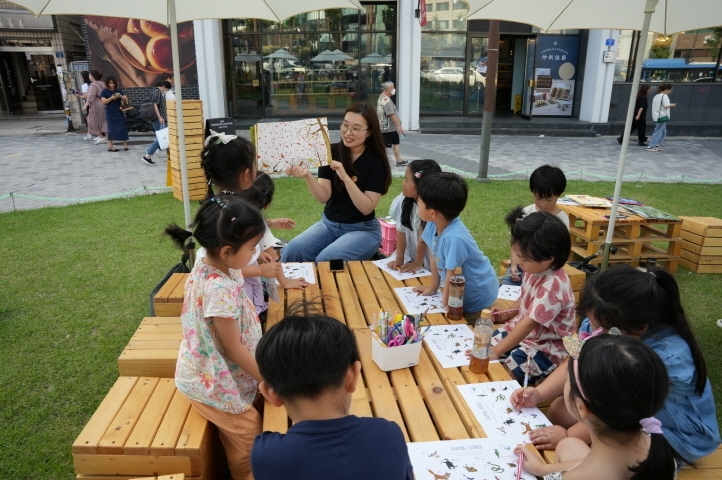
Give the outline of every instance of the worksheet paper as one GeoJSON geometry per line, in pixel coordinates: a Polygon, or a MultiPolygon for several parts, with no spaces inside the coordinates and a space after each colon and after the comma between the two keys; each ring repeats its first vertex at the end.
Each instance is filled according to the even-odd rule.
{"type": "Polygon", "coordinates": [[[518,456],[513,453],[516,443],[496,438],[480,438],[472,439],[406,443],[416,479],[437,480],[536,480],[534,476],[523,471],[521,477],[517,478],[518,464],[518,456]]]}
{"type": "Polygon", "coordinates": [[[507,285],[501,285],[499,288],[499,292],[497,298],[508,300],[515,301],[520,297],[521,293],[521,286],[507,285]]]}
{"type": "Polygon", "coordinates": [[[521,387],[516,380],[460,385],[457,388],[484,430],[488,437],[514,444],[531,442],[528,435],[532,430],[552,425],[537,407],[517,409],[512,408],[510,397],[513,391],[521,387]]]}
{"type": "Polygon", "coordinates": [[[431,275],[431,273],[428,269],[421,268],[415,272],[404,273],[389,267],[387,264],[395,260],[395,257],[390,257],[390,258],[379,260],[373,261],[374,264],[397,280],[401,281],[406,280],[413,278],[417,278],[431,275]]]}
{"type": "Polygon", "coordinates": [[[314,263],[310,262],[305,263],[283,263],[282,267],[284,275],[287,279],[296,279],[303,278],[307,282],[311,284],[316,284],[316,279],[314,271],[314,263]]]}
{"type": "Polygon", "coordinates": [[[473,331],[468,325],[435,325],[430,327],[424,338],[424,340],[443,368],[450,368],[470,365],[470,360],[465,354],[466,350],[472,348],[474,336],[473,331]]]}
{"type": "Polygon", "coordinates": [[[397,296],[404,306],[404,313],[414,315],[426,312],[428,308],[428,313],[446,313],[442,306],[442,296],[438,292],[431,296],[425,296],[413,291],[414,287],[402,287],[394,289],[397,296]]]}

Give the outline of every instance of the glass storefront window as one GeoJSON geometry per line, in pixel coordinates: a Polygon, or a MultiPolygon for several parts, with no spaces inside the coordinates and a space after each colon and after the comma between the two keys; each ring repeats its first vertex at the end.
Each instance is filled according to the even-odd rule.
{"type": "Polygon", "coordinates": [[[462,113],[465,99],[465,87],[464,82],[466,67],[466,34],[442,33],[423,33],[421,41],[421,70],[420,113],[462,113]]]}
{"type": "Polygon", "coordinates": [[[426,3],[427,13],[427,23],[423,28],[424,31],[466,31],[467,25],[467,21],[462,18],[470,11],[467,2],[460,1],[454,4],[447,0],[426,3]]]}
{"type": "Polygon", "coordinates": [[[374,102],[380,92],[380,83],[394,77],[396,30],[396,4],[367,4],[362,12],[354,9],[331,9],[309,12],[291,17],[280,23],[249,19],[235,19],[224,21],[224,39],[230,109],[233,116],[255,116],[311,114],[326,115],[341,114],[352,103],[362,100],[374,102]]]}
{"type": "Polygon", "coordinates": [[[668,35],[650,33],[647,40],[647,50],[641,62],[635,62],[637,44],[640,32],[629,30],[622,30],[619,37],[614,80],[631,82],[635,63],[642,65],[641,82],[701,82],[722,81],[722,70],[715,70],[722,42],[722,26],[715,28],[691,31],[668,35]]]}

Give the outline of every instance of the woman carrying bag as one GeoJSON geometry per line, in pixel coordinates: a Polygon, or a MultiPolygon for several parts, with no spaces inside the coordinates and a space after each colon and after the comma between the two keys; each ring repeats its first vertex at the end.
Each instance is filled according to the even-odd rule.
{"type": "Polygon", "coordinates": [[[668,83],[662,83],[658,88],[658,93],[654,98],[652,104],[652,117],[655,124],[655,129],[650,144],[645,150],[652,152],[663,151],[662,145],[666,137],[667,127],[667,123],[670,118],[670,109],[677,105],[670,102],[668,95],[672,91],[672,86],[668,83]]]}

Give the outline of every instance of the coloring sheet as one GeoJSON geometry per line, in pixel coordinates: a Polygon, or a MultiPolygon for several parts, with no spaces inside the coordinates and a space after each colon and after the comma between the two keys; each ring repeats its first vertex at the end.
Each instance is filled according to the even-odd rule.
{"type": "Polygon", "coordinates": [[[521,286],[507,285],[501,285],[499,288],[499,292],[497,298],[509,300],[514,301],[520,297],[521,293],[521,286]]]}
{"type": "Polygon", "coordinates": [[[303,278],[307,282],[311,284],[316,284],[316,279],[314,271],[314,263],[310,262],[304,263],[283,263],[282,267],[284,275],[287,279],[296,279],[303,278]]]}
{"type": "Polygon", "coordinates": [[[509,399],[513,391],[521,387],[516,380],[509,380],[456,386],[488,436],[504,442],[508,441],[513,444],[526,443],[530,442],[528,435],[532,430],[552,425],[543,413],[536,407],[517,410],[513,408],[509,399]]]}
{"type": "Polygon", "coordinates": [[[411,273],[404,273],[393,269],[388,267],[388,263],[395,260],[395,257],[391,257],[386,259],[374,261],[372,262],[376,265],[382,270],[388,273],[397,280],[401,281],[419,277],[430,276],[431,272],[423,268],[420,269],[415,272],[411,273]]]}
{"type": "Polygon", "coordinates": [[[286,122],[258,123],[254,125],[252,135],[256,148],[257,154],[258,170],[268,173],[281,173],[291,166],[301,166],[307,168],[315,168],[329,164],[331,159],[330,141],[328,134],[328,123],[325,117],[286,122]]]}
{"type": "Polygon", "coordinates": [[[437,293],[431,296],[423,296],[413,291],[413,287],[402,287],[394,289],[397,296],[404,306],[404,313],[412,315],[423,313],[428,309],[428,313],[447,313],[442,307],[442,297],[440,293],[437,293]]]}
{"type": "Polygon", "coordinates": [[[496,438],[480,438],[476,439],[407,443],[408,452],[413,467],[416,480],[536,480],[534,476],[523,471],[521,477],[517,479],[518,461],[518,456],[512,453],[517,444],[496,438]]]}
{"type": "Polygon", "coordinates": [[[465,356],[465,351],[472,348],[473,344],[474,336],[472,328],[467,325],[434,325],[429,327],[429,330],[424,337],[424,341],[429,347],[443,368],[450,368],[464,366],[469,366],[470,360],[465,356]]]}

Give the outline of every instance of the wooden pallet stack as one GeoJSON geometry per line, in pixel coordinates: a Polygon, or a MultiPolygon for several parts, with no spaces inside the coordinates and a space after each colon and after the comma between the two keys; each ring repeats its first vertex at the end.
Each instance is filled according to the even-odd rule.
{"type": "Polygon", "coordinates": [[[683,221],[681,234],[682,240],[682,247],[680,264],[686,268],[697,273],[722,273],[722,219],[711,217],[681,217],[683,221]]]}
{"type": "MultiPolygon", "coordinates": [[[[183,105],[185,142],[189,195],[191,200],[202,200],[206,197],[207,189],[207,181],[201,165],[201,159],[200,155],[203,148],[204,136],[203,111],[202,101],[198,100],[183,100],[183,105]]],[[[168,101],[167,105],[169,136],[170,163],[174,198],[182,200],[182,188],[176,103],[175,101],[168,101]]]]}

